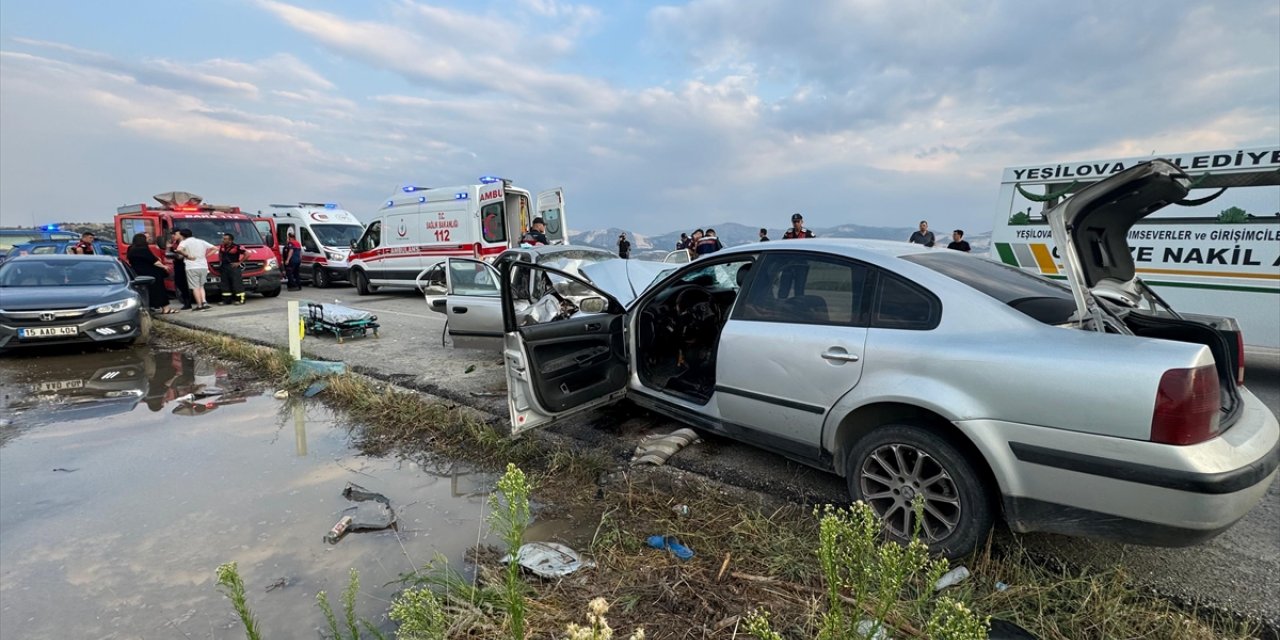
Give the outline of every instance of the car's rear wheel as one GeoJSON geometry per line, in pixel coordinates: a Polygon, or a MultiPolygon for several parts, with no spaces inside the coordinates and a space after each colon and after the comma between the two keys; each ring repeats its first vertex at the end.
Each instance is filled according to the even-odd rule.
{"type": "Polygon", "coordinates": [[[350,271],[350,279],[355,286],[359,295],[364,296],[377,291],[378,287],[370,284],[367,276],[363,271],[357,270],[350,271]]]}
{"type": "Polygon", "coordinates": [[[895,424],[876,428],[853,444],[846,459],[846,478],[852,499],[868,504],[883,521],[887,535],[902,543],[917,535],[933,552],[954,559],[971,553],[987,535],[993,524],[993,508],[990,494],[978,470],[962,451],[947,438],[929,429],[913,425],[895,424]],[[918,495],[923,501],[922,517],[918,519],[912,503],[918,495]]]}

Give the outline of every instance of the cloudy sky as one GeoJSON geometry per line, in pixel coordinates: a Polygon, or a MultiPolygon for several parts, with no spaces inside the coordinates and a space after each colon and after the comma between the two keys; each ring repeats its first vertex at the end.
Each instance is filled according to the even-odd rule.
{"type": "Polygon", "coordinates": [[[0,224],[29,224],[61,219],[108,220],[116,205],[140,202],[163,190],[191,190],[211,201],[257,209],[273,201],[332,200],[361,215],[371,212],[400,184],[455,185],[492,173],[533,189],[564,185],[571,227],[617,227],[648,233],[730,220],[782,228],[793,210],[803,211],[812,227],[848,223],[907,226],[924,216],[943,228],[991,229],[1001,168],[1012,165],[1280,144],[1280,4],[1276,0],[1115,2],[820,0],[704,0],[668,5],[630,0],[584,4],[548,0],[441,2],[406,0],[265,0],[85,2],[78,0],[0,0],[0,224]]]}

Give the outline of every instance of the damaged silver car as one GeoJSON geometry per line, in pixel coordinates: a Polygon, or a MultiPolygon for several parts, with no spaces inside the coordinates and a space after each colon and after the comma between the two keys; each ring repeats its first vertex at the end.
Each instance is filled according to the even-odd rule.
{"type": "MultiPolygon", "coordinates": [[[[418,284],[431,309],[446,316],[445,332],[458,348],[501,349],[503,326],[498,271],[505,263],[517,261],[547,266],[582,279],[624,303],[633,299],[661,275],[674,271],[676,265],[638,260],[624,260],[611,252],[593,247],[569,245],[546,245],[507,250],[492,263],[468,258],[451,258],[423,271],[418,284]]],[[[515,315],[519,324],[546,322],[580,313],[579,307],[602,309],[602,302],[591,291],[581,289],[573,282],[543,273],[537,277],[523,278],[513,286],[515,315]]]]}
{"type": "Polygon", "coordinates": [[[1242,384],[1243,341],[1233,320],[1179,314],[1138,280],[1125,237],[1135,221],[1186,196],[1191,179],[1168,161],[1141,164],[1081,190],[1048,213],[1057,246],[1063,248],[1069,287],[981,257],[899,243],[823,239],[758,244],[728,249],[681,267],[627,303],[575,276],[537,264],[512,262],[502,265],[504,342],[513,435],[622,398],[697,428],[746,442],[846,478],[851,498],[873,506],[891,535],[902,540],[917,528],[935,551],[954,557],[973,551],[999,517],[1017,532],[1044,531],[1167,546],[1189,545],[1217,536],[1258,504],[1275,477],[1280,429],[1272,412],[1242,384]],[[570,282],[600,301],[595,310],[535,323],[518,322],[519,283],[544,276],[570,282]],[[918,523],[911,505],[921,498],[924,515],[918,523]]]}

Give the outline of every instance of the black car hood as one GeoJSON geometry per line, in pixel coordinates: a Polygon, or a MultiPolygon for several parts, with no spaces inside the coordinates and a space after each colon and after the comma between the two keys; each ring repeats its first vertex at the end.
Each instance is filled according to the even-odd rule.
{"type": "Polygon", "coordinates": [[[0,287],[0,309],[8,311],[69,309],[82,308],[138,296],[136,292],[126,284],[75,286],[14,287],[0,287]]]}

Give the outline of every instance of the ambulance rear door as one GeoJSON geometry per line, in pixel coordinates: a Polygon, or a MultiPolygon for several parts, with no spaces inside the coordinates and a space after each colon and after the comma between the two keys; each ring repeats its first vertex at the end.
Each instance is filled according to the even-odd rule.
{"type": "Polygon", "coordinates": [[[546,228],[546,235],[550,243],[554,244],[559,243],[568,243],[568,231],[564,216],[564,199],[562,186],[556,188],[540,192],[537,197],[537,206],[538,216],[543,218],[546,228]]]}

